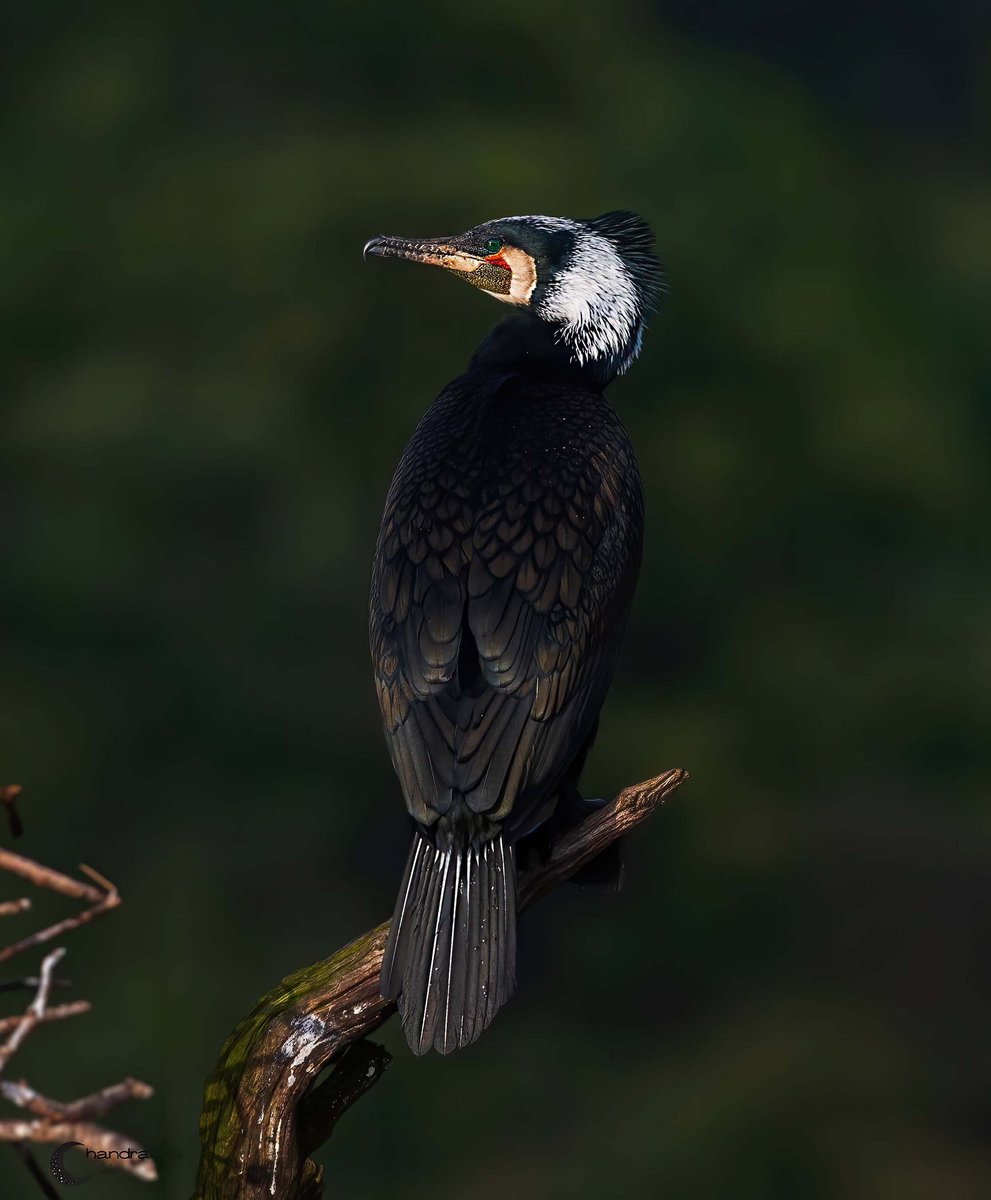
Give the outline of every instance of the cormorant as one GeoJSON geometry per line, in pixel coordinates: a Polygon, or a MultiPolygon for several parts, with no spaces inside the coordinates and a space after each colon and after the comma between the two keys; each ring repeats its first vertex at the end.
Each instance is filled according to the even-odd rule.
{"type": "Polygon", "coordinates": [[[577,781],[613,671],[640,565],[643,517],[641,481],[630,438],[602,390],[629,367],[641,348],[645,317],[662,283],[649,225],[631,212],[611,212],[590,221],[527,215],[489,221],[457,236],[436,239],[372,238],[364,255],[401,258],[442,267],[519,310],[496,326],[474,353],[466,372],[445,387],[409,441],[391,484],[377,542],[370,593],[370,644],[386,739],[415,829],[380,976],[382,995],[397,1000],[407,1038],[414,1052],[447,1051],[473,1043],[511,994],[515,983],[517,854],[541,825],[583,811],[577,781]]]}

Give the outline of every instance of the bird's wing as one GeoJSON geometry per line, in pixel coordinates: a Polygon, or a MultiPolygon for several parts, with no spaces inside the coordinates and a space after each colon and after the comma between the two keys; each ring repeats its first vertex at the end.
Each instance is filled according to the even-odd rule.
{"type": "MultiPolygon", "coordinates": [[[[582,748],[608,687],[639,562],[639,521],[630,510],[631,482],[639,499],[639,480],[629,478],[632,457],[606,444],[569,463],[519,463],[510,472],[477,522],[468,585],[468,619],[488,686],[514,707],[524,705],[528,713],[509,761],[486,786],[465,791],[470,807],[504,821],[513,809],[513,825],[526,821],[526,813],[514,808],[520,795],[539,793],[564,772],[582,748]]],[[[482,723],[473,740],[480,740],[496,716],[482,723]]],[[[487,749],[502,757],[505,749],[491,745],[487,749]]]]}
{"type": "Polygon", "coordinates": [[[456,676],[465,610],[472,516],[466,499],[454,488],[444,495],[442,481],[429,481],[421,488],[418,473],[410,469],[406,455],[393,483],[379,535],[370,593],[370,639],[376,687],[390,752],[412,815],[423,824],[429,824],[450,805],[450,718],[444,714],[444,697],[456,676]]]}

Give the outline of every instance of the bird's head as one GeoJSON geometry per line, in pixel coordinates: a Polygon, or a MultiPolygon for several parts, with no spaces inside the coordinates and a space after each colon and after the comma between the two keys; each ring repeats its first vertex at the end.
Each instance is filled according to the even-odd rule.
{"type": "Polygon", "coordinates": [[[646,316],[654,306],[662,284],[662,269],[653,249],[653,234],[644,220],[632,212],[620,211],[587,220],[540,216],[520,216],[492,220],[452,237],[417,239],[388,236],[375,237],[365,245],[364,256],[396,257],[445,268],[501,301],[521,307],[552,328],[554,338],[579,367],[596,365],[617,373],[626,369],[639,352],[646,316]]]}

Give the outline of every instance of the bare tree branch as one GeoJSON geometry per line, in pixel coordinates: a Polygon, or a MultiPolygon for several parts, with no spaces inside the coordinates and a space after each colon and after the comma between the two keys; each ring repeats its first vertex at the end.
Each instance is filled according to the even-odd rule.
{"type": "MultiPolygon", "coordinates": [[[[361,1039],[378,1027],[395,1009],[379,995],[379,973],[388,930],[388,922],[357,939],[326,960],[299,971],[266,995],[226,1040],[216,1070],[207,1082],[200,1125],[201,1155],[194,1200],[319,1200],[322,1192],[321,1170],[305,1156],[328,1134],[338,1116],[368,1088],[357,1088],[348,1062],[361,1039]],[[306,1096],[318,1074],[333,1062],[338,1066],[327,1082],[306,1096]]],[[[549,858],[520,881],[521,909],[569,878],[622,835],[650,815],[688,777],[684,771],[675,770],[625,789],[612,801],[563,834],[553,846],[549,858]]],[[[380,1076],[385,1064],[378,1049],[362,1043],[370,1069],[369,1084],[380,1076]]]]}
{"type": "MultiPolygon", "coordinates": [[[[116,1153],[117,1157],[101,1159],[101,1166],[118,1168],[146,1181],[156,1179],[156,1167],[141,1146],[126,1137],[92,1123],[122,1101],[149,1098],[153,1090],[146,1084],[130,1078],[67,1104],[47,1098],[24,1081],[0,1080],[0,1096],[29,1113],[30,1117],[0,1121],[0,1141],[10,1141],[23,1164],[47,1197],[57,1195],[25,1143],[79,1143],[86,1151],[116,1153]]],[[[96,870],[83,864],[80,869],[93,883],[80,881],[25,857],[0,848],[0,870],[5,870],[35,885],[90,904],[88,908],[0,950],[0,963],[30,947],[41,945],[88,922],[121,904],[116,887],[96,870]]],[[[38,976],[0,983],[0,992],[31,988],[36,993],[24,1014],[0,1018],[0,1034],[8,1035],[0,1047],[0,1075],[5,1069],[37,1025],[87,1012],[91,1005],[85,1000],[50,1007],[51,988],[67,984],[55,978],[55,968],[66,952],[60,947],[47,953],[38,976]]],[[[29,899],[0,903],[0,916],[22,911],[30,907],[29,899]]],[[[0,789],[0,800],[7,806],[9,818],[12,804],[21,788],[0,789]]],[[[16,835],[21,824],[11,818],[11,829],[16,835]]]]}

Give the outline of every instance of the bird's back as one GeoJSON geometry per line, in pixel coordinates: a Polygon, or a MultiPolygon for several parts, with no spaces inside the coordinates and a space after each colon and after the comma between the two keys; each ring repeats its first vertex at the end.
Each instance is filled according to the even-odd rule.
{"type": "Polygon", "coordinates": [[[420,422],[401,460],[388,496],[374,561],[370,608],[370,634],[376,681],[389,746],[410,813],[438,845],[483,843],[498,828],[513,842],[550,814],[557,785],[586,742],[608,686],[640,560],[643,508],[639,475],[629,438],[618,417],[602,395],[578,383],[477,368],[451,383],[420,422]]]}

